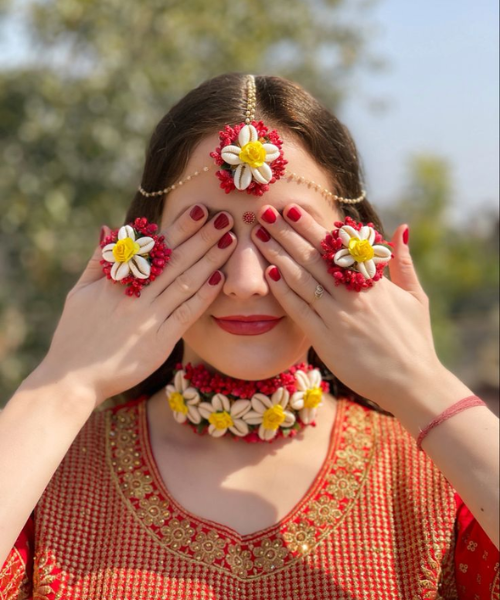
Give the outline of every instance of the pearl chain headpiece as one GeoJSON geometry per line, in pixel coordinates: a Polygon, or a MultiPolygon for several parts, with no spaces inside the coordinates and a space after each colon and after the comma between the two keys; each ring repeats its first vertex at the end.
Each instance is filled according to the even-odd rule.
{"type": "MultiPolygon", "coordinates": [[[[220,169],[215,173],[221,181],[221,188],[228,193],[235,189],[259,196],[269,189],[269,185],[284,177],[288,181],[306,185],[319,193],[328,200],[349,204],[359,203],[365,199],[366,195],[365,189],[357,198],[346,198],[337,195],[313,181],[285,169],[287,162],[283,156],[282,141],[275,130],[271,131],[260,121],[255,121],[256,97],[255,77],[249,74],[247,81],[245,99],[243,104],[244,122],[233,127],[227,125],[223,131],[219,132],[220,145],[211,155],[220,169]]],[[[140,185],[137,190],[145,197],[163,196],[187,183],[202,174],[211,170],[210,165],[200,169],[175,183],[158,191],[148,192],[140,185]]]]}

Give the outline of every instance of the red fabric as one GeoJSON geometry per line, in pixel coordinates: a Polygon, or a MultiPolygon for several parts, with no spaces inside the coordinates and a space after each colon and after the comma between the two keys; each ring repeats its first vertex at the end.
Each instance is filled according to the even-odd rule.
{"type": "Polygon", "coordinates": [[[32,600],[33,576],[34,544],[35,534],[34,513],[33,511],[17,539],[12,550],[0,570],[0,600],[32,600]]]}
{"type": "Polygon", "coordinates": [[[459,600],[496,600],[500,598],[499,581],[499,552],[465,504],[457,492],[455,498],[457,506],[457,516],[456,520],[457,538],[455,552],[455,568],[457,588],[459,595],[459,600]]]}

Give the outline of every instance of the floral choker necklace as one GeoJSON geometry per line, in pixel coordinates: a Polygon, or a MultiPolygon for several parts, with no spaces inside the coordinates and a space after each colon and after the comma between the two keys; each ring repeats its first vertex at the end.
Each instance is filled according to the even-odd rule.
{"type": "Polygon", "coordinates": [[[307,424],[314,425],[318,407],[322,404],[323,393],[329,392],[329,384],[322,379],[319,369],[305,363],[301,363],[272,378],[258,381],[246,381],[211,373],[202,365],[192,366],[189,362],[184,368],[182,364],[177,365],[173,382],[165,387],[167,399],[176,421],[191,426],[194,431],[202,435],[208,432],[211,436],[219,438],[228,435],[236,439],[241,438],[248,442],[271,441],[280,437],[292,437],[307,424]]]}

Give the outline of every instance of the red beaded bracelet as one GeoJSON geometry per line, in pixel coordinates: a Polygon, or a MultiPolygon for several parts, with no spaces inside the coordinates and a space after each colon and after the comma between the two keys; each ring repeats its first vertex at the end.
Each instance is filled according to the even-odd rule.
{"type": "Polygon", "coordinates": [[[471,395],[457,402],[448,408],[434,419],[422,430],[421,429],[417,441],[417,448],[422,451],[422,441],[431,430],[449,418],[468,408],[476,406],[487,406],[485,402],[475,395],[471,395]]]}

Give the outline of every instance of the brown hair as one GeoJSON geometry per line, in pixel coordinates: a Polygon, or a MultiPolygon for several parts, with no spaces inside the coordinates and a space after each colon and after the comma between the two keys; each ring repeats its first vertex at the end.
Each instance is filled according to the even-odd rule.
{"type": "MultiPolygon", "coordinates": [[[[331,189],[335,194],[347,198],[359,197],[363,188],[363,179],[356,146],[347,129],[335,116],[298,84],[277,76],[255,76],[257,102],[255,116],[279,131],[291,133],[331,177],[331,189]]],[[[179,180],[195,147],[206,136],[223,129],[226,124],[234,124],[242,122],[247,74],[229,73],[210,79],[188,93],[162,118],[153,132],[147,152],[141,186],[148,191],[164,189],[179,180]]],[[[152,395],[172,380],[174,366],[182,360],[183,344],[181,339],[164,364],[144,381],[116,397],[115,401],[129,400],[144,394],[152,395]]],[[[128,223],[138,217],[143,217],[160,225],[166,196],[150,199],[137,192],[127,212],[124,223],[128,223]]],[[[346,396],[361,404],[380,410],[373,402],[358,395],[348,388],[330,372],[311,348],[308,361],[322,370],[324,378],[330,381],[332,393],[336,396],[346,396]]],[[[372,222],[385,238],[381,221],[367,199],[356,205],[339,204],[338,209],[343,218],[348,215],[364,223],[372,222]]]]}

